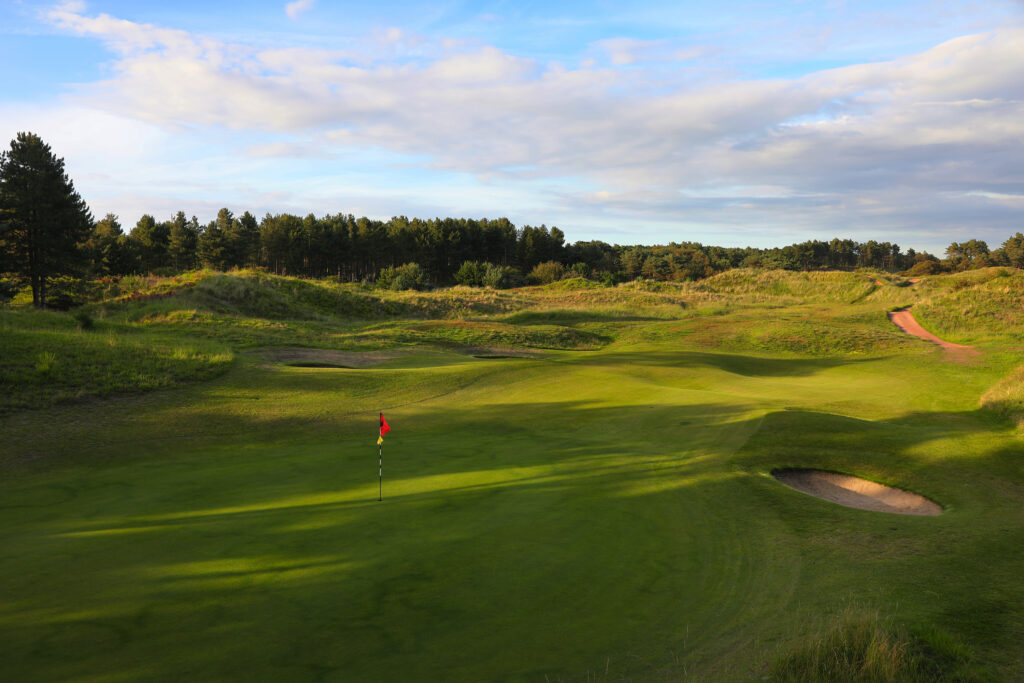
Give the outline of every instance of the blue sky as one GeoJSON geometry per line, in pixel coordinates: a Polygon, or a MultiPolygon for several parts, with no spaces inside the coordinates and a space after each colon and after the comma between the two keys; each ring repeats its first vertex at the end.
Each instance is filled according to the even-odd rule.
{"type": "Polygon", "coordinates": [[[217,2],[71,2],[52,4],[14,0],[0,6],[0,123],[9,136],[30,129],[52,145],[97,217],[111,211],[130,227],[144,211],[165,218],[180,209],[206,222],[223,205],[240,212],[352,213],[371,216],[506,216],[518,224],[558,225],[571,240],[598,239],[624,244],[693,240],[730,246],[769,246],[833,236],[886,240],[939,253],[952,241],[980,237],[995,247],[1024,224],[1024,2],[645,2],[217,2]]]}

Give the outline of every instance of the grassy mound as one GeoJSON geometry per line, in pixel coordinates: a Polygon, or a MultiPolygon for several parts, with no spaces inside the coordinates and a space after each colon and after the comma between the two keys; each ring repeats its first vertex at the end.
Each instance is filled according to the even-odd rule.
{"type": "Polygon", "coordinates": [[[954,275],[943,278],[933,278],[921,283],[923,301],[914,307],[914,315],[925,327],[940,337],[955,342],[969,344],[1004,338],[1024,328],[1024,272],[1001,268],[989,268],[954,275]]]}
{"type": "Polygon", "coordinates": [[[778,270],[734,269],[719,274],[691,285],[690,289],[696,292],[741,297],[750,301],[763,302],[770,301],[777,304],[788,304],[814,302],[825,303],[850,303],[865,297],[878,287],[869,276],[859,273],[835,272],[798,272],[778,270]]]}
{"type": "Polygon", "coordinates": [[[99,325],[84,331],[73,316],[64,313],[0,311],[0,339],[3,343],[3,355],[0,359],[0,414],[91,397],[166,388],[186,382],[208,379],[220,375],[229,368],[234,354],[225,346],[198,339],[184,339],[128,330],[122,326],[99,325]]]}

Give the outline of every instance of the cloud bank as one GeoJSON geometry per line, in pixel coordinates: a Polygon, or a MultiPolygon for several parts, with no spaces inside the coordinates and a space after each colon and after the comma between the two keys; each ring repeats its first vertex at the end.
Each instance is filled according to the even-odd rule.
{"type": "MultiPolygon", "coordinates": [[[[1021,228],[1016,198],[1024,193],[1024,29],[1015,26],[959,37],[901,59],[825,70],[790,79],[731,80],[699,60],[709,48],[622,39],[602,40],[577,64],[541,63],[484,44],[462,41],[432,42],[393,30],[376,36],[376,51],[245,45],[102,15],[88,16],[77,6],[51,10],[48,20],[66,31],[103,40],[115,56],[110,79],[80,86],[79,103],[171,129],[210,127],[255,132],[275,139],[252,147],[259,158],[341,154],[348,149],[382,149],[423,160],[434,169],[471,174],[488,183],[556,178],[576,178],[575,186],[552,194],[552,202],[566,210],[713,226],[742,235],[744,225],[790,226],[794,233],[824,229],[882,237],[892,229],[908,236],[991,228],[1004,235],[1021,228]]],[[[313,3],[300,0],[286,6],[292,19],[313,3]]]]}

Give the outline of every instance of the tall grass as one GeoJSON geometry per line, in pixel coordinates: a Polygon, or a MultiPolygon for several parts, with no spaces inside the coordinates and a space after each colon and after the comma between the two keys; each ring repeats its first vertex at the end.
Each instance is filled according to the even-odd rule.
{"type": "Polygon", "coordinates": [[[932,628],[919,632],[912,632],[874,614],[864,614],[848,609],[823,631],[806,638],[796,647],[776,657],[767,667],[765,680],[798,683],[813,681],[830,682],[891,682],[976,681],[989,680],[987,673],[975,663],[973,653],[966,647],[944,632],[932,628]]]}
{"type": "Polygon", "coordinates": [[[980,406],[1012,420],[1020,428],[1024,428],[1024,366],[1020,366],[1006,377],[997,383],[982,396],[979,402],[980,406]]]}
{"type": "Polygon", "coordinates": [[[778,303],[849,303],[865,297],[878,287],[867,274],[839,272],[798,272],[777,270],[733,269],[686,286],[684,291],[725,295],[742,298],[752,302],[774,301],[778,303]]]}
{"type": "Polygon", "coordinates": [[[95,396],[166,388],[180,383],[211,378],[224,372],[233,360],[233,353],[223,345],[188,337],[168,337],[108,324],[94,332],[83,331],[73,316],[66,313],[26,311],[2,311],[0,315],[0,347],[4,348],[0,362],[0,414],[95,396]]]}
{"type": "Polygon", "coordinates": [[[1001,268],[990,268],[939,278],[932,278],[918,285],[927,287],[921,292],[925,299],[914,307],[915,316],[936,335],[949,337],[951,341],[972,342],[1019,335],[1024,325],[1024,273],[1001,268]]]}

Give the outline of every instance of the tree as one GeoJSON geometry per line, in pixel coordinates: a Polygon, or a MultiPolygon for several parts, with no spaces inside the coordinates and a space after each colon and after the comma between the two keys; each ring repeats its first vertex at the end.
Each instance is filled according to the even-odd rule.
{"type": "Polygon", "coordinates": [[[90,249],[91,269],[93,274],[123,274],[131,269],[132,264],[125,259],[122,247],[119,241],[124,234],[118,218],[115,214],[109,213],[94,225],[90,242],[90,249]]]}
{"type": "Polygon", "coordinates": [[[174,218],[170,222],[170,228],[168,238],[168,255],[174,268],[178,270],[189,270],[195,265],[197,243],[199,232],[198,221],[194,215],[191,221],[186,220],[184,212],[178,211],[174,218]]]}
{"type": "Polygon", "coordinates": [[[220,225],[221,221],[211,221],[199,235],[197,239],[197,257],[203,267],[222,271],[228,269],[229,247],[223,231],[220,225]]]}
{"type": "Polygon", "coordinates": [[[153,215],[145,214],[139,220],[130,233],[130,237],[137,242],[142,261],[141,268],[143,272],[150,272],[168,265],[168,247],[170,227],[170,223],[157,223],[153,215]]]}
{"type": "Polygon", "coordinates": [[[48,277],[73,274],[88,265],[89,254],[85,246],[91,236],[93,221],[90,211],[65,172],[63,159],[55,157],[50,148],[36,134],[20,133],[11,141],[9,150],[0,155],[0,222],[5,225],[0,243],[12,272],[28,277],[32,288],[34,305],[39,308],[46,307],[46,283],[48,277]]]}
{"type": "Polygon", "coordinates": [[[1016,268],[1024,268],[1024,235],[1018,231],[1015,235],[1007,239],[1003,244],[1001,248],[1008,263],[1010,265],[1016,268]]]}

